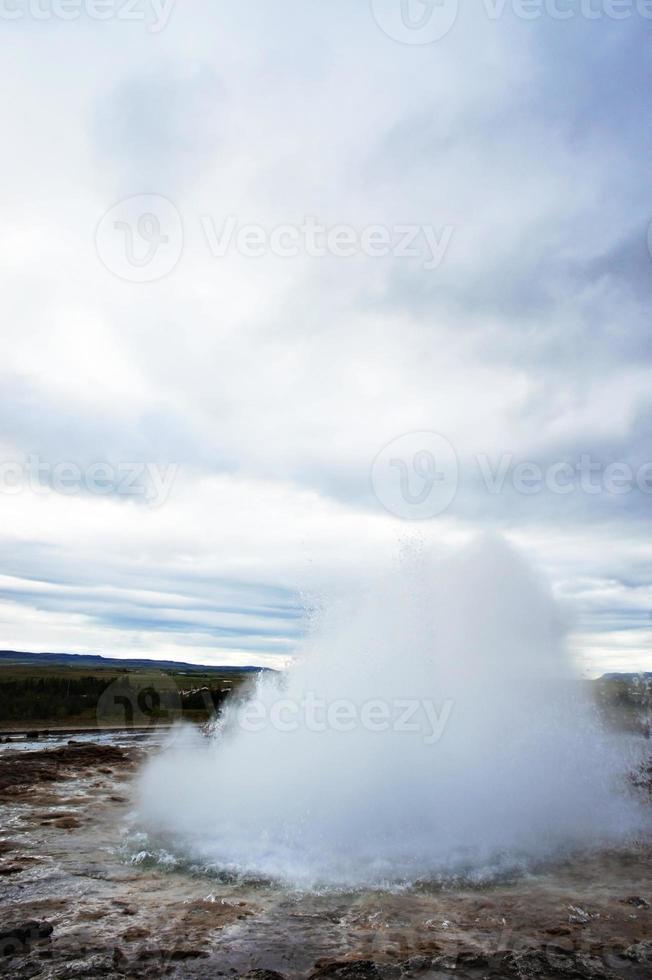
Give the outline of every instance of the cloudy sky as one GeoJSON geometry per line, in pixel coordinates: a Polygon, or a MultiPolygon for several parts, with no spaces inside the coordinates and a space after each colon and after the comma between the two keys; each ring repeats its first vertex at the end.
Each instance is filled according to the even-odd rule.
{"type": "Polygon", "coordinates": [[[1,6],[4,153],[0,160],[2,319],[0,334],[0,647],[276,665],[290,657],[302,633],[305,597],[361,577],[413,539],[448,547],[486,530],[503,533],[531,554],[569,610],[573,648],[585,671],[652,668],[652,562],[649,529],[652,494],[650,298],[652,11],[643,3],[562,0],[531,5],[419,0],[244,0],[139,0],[6,0],[1,6]]]}

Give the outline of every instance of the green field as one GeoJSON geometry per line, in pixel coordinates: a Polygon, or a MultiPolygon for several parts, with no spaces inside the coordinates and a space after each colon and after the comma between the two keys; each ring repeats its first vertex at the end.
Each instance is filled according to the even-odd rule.
{"type": "MultiPolygon", "coordinates": [[[[203,722],[215,717],[229,697],[242,693],[253,684],[259,671],[255,668],[205,667],[164,662],[112,660],[107,658],[46,654],[15,654],[0,650],[0,730],[73,728],[146,727],[152,724],[170,724],[180,720],[203,722]]],[[[606,725],[623,730],[648,733],[652,728],[652,674],[614,674],[589,682],[592,696],[606,725]]]]}
{"type": "Polygon", "coordinates": [[[0,728],[7,730],[25,728],[89,728],[147,726],[151,724],[169,724],[178,720],[207,721],[219,711],[226,699],[254,680],[255,672],[251,670],[235,671],[231,668],[158,669],[158,665],[129,667],[124,660],[95,666],[55,663],[49,664],[24,662],[13,663],[4,659],[0,666],[0,728]]]}

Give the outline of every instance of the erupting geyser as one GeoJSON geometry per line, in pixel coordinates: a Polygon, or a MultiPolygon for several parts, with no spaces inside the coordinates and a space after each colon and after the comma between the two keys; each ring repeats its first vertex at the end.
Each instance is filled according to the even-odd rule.
{"type": "Polygon", "coordinates": [[[151,762],[142,777],[140,814],[148,830],[174,839],[174,847],[215,868],[282,879],[294,885],[375,885],[459,873],[479,878],[504,868],[558,855],[573,847],[601,845],[631,836],[644,826],[643,812],[627,786],[626,773],[636,762],[632,742],[601,731],[565,649],[563,617],[546,586],[520,556],[501,541],[483,540],[453,556],[413,554],[353,595],[328,603],[315,619],[299,661],[281,681],[261,677],[253,704],[231,704],[220,733],[210,740],[186,734],[151,762]]]}

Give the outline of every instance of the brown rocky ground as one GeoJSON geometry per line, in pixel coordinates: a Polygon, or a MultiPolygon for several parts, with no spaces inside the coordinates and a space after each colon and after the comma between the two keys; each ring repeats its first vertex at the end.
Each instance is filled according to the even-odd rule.
{"type": "Polygon", "coordinates": [[[628,978],[638,980],[652,976],[652,846],[644,841],[628,850],[583,855],[539,873],[486,888],[424,886],[394,893],[376,892],[301,894],[264,884],[226,883],[193,870],[129,863],[122,848],[129,828],[133,776],[145,750],[74,743],[50,751],[4,752],[0,755],[0,804],[4,813],[0,833],[0,971],[11,977],[68,980],[101,977],[248,977],[252,980],[274,980],[273,970],[289,978],[312,977],[316,980],[398,980],[402,978],[628,978]]]}

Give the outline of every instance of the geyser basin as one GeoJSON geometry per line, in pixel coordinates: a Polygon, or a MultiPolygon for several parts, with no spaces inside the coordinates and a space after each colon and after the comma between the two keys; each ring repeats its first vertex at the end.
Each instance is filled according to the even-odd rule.
{"type": "Polygon", "coordinates": [[[186,735],[149,763],[141,782],[140,818],[147,830],[165,835],[173,847],[214,868],[280,879],[297,886],[369,886],[459,873],[478,878],[513,865],[553,857],[576,846],[597,846],[625,839],[645,828],[644,812],[628,788],[626,774],[637,761],[633,742],[601,731],[565,650],[563,618],[546,585],[519,555],[500,541],[484,540],[451,557],[412,555],[354,595],[329,602],[314,622],[298,662],[280,684],[262,678],[250,702],[230,706],[220,733],[212,741],[186,735]]]}

